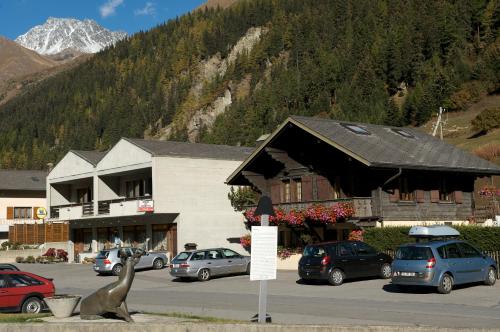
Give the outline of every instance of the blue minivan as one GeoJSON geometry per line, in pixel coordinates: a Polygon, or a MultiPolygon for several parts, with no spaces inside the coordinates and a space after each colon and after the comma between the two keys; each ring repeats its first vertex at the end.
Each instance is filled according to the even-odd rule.
{"type": "Polygon", "coordinates": [[[497,271],[497,264],[492,258],[482,253],[467,242],[454,239],[442,239],[440,240],[423,242],[403,245],[398,248],[392,266],[392,283],[396,285],[407,286],[430,286],[437,287],[438,292],[444,294],[450,293],[454,285],[476,282],[483,282],[487,285],[494,285],[496,281],[497,271]]]}

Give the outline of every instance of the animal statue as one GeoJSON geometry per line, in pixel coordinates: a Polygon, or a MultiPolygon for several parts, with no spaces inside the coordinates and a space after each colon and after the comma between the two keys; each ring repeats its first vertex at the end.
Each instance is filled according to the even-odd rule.
{"type": "Polygon", "coordinates": [[[120,255],[123,265],[122,270],[117,281],[99,289],[81,301],[80,312],[80,319],[87,320],[101,319],[107,313],[112,313],[128,322],[134,322],[130,315],[125,301],[132,284],[135,274],[134,266],[138,263],[145,251],[139,248],[132,256],[128,257],[122,248],[120,255]]]}

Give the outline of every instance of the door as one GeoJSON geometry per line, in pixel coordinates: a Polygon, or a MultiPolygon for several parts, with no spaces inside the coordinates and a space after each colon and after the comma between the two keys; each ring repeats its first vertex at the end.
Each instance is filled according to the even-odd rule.
{"type": "Polygon", "coordinates": [[[177,224],[176,226],[175,224],[171,226],[167,232],[167,249],[171,254],[174,258],[177,254],[177,224]]]}
{"type": "Polygon", "coordinates": [[[229,267],[227,261],[223,256],[221,251],[219,250],[209,250],[207,251],[206,260],[207,268],[209,268],[211,272],[211,275],[219,275],[229,273],[230,268],[229,267]]]}
{"type": "Polygon", "coordinates": [[[344,243],[339,243],[338,248],[338,252],[339,266],[345,271],[346,277],[351,278],[359,277],[361,274],[361,269],[357,266],[359,266],[359,259],[354,249],[349,242],[342,242],[344,243]]]}
{"type": "Polygon", "coordinates": [[[465,282],[469,282],[482,281],[485,279],[487,264],[482,255],[479,251],[467,243],[458,243],[458,246],[460,249],[462,257],[462,261],[461,265],[465,264],[464,269],[464,274],[465,282]]]}
{"type": "Polygon", "coordinates": [[[462,283],[467,282],[468,277],[466,272],[467,268],[463,263],[463,260],[457,243],[451,243],[439,248],[438,247],[438,252],[442,258],[444,254],[445,267],[449,271],[453,274],[454,280],[454,284],[458,284],[462,283]],[[444,253],[443,252],[443,248],[444,246],[444,253]]]}
{"type": "Polygon", "coordinates": [[[354,242],[353,245],[356,251],[358,259],[359,276],[374,276],[378,274],[379,270],[379,264],[377,252],[374,248],[362,242],[354,242]]]}
{"type": "Polygon", "coordinates": [[[222,252],[227,262],[228,268],[228,273],[238,273],[245,272],[246,270],[246,262],[241,255],[232,250],[228,249],[223,249],[222,252]]]}
{"type": "Polygon", "coordinates": [[[8,308],[17,306],[17,304],[14,300],[10,293],[10,289],[8,286],[8,275],[4,274],[0,274],[0,308],[8,308]]]}
{"type": "Polygon", "coordinates": [[[21,274],[10,274],[8,275],[4,275],[4,282],[5,288],[0,289],[1,298],[6,298],[7,307],[17,307],[21,305],[21,302],[24,298],[26,294],[30,292],[29,286],[33,285],[21,274]]]}

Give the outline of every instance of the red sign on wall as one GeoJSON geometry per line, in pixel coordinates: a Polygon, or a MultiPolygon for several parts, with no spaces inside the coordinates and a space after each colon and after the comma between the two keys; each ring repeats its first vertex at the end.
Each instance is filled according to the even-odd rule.
{"type": "Polygon", "coordinates": [[[154,210],[154,201],[152,200],[139,200],[138,203],[138,207],[137,211],[140,212],[153,212],[154,210]]]}

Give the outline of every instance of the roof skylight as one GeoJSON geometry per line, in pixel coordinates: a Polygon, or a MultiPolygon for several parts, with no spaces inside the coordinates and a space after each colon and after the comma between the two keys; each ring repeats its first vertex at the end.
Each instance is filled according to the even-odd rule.
{"type": "Polygon", "coordinates": [[[417,138],[413,135],[402,129],[395,128],[391,128],[392,131],[406,138],[416,139],[414,138],[417,138]]]}
{"type": "Polygon", "coordinates": [[[369,135],[372,134],[365,129],[357,125],[353,124],[349,124],[341,123],[342,126],[347,129],[356,134],[363,135],[369,135]]]}

